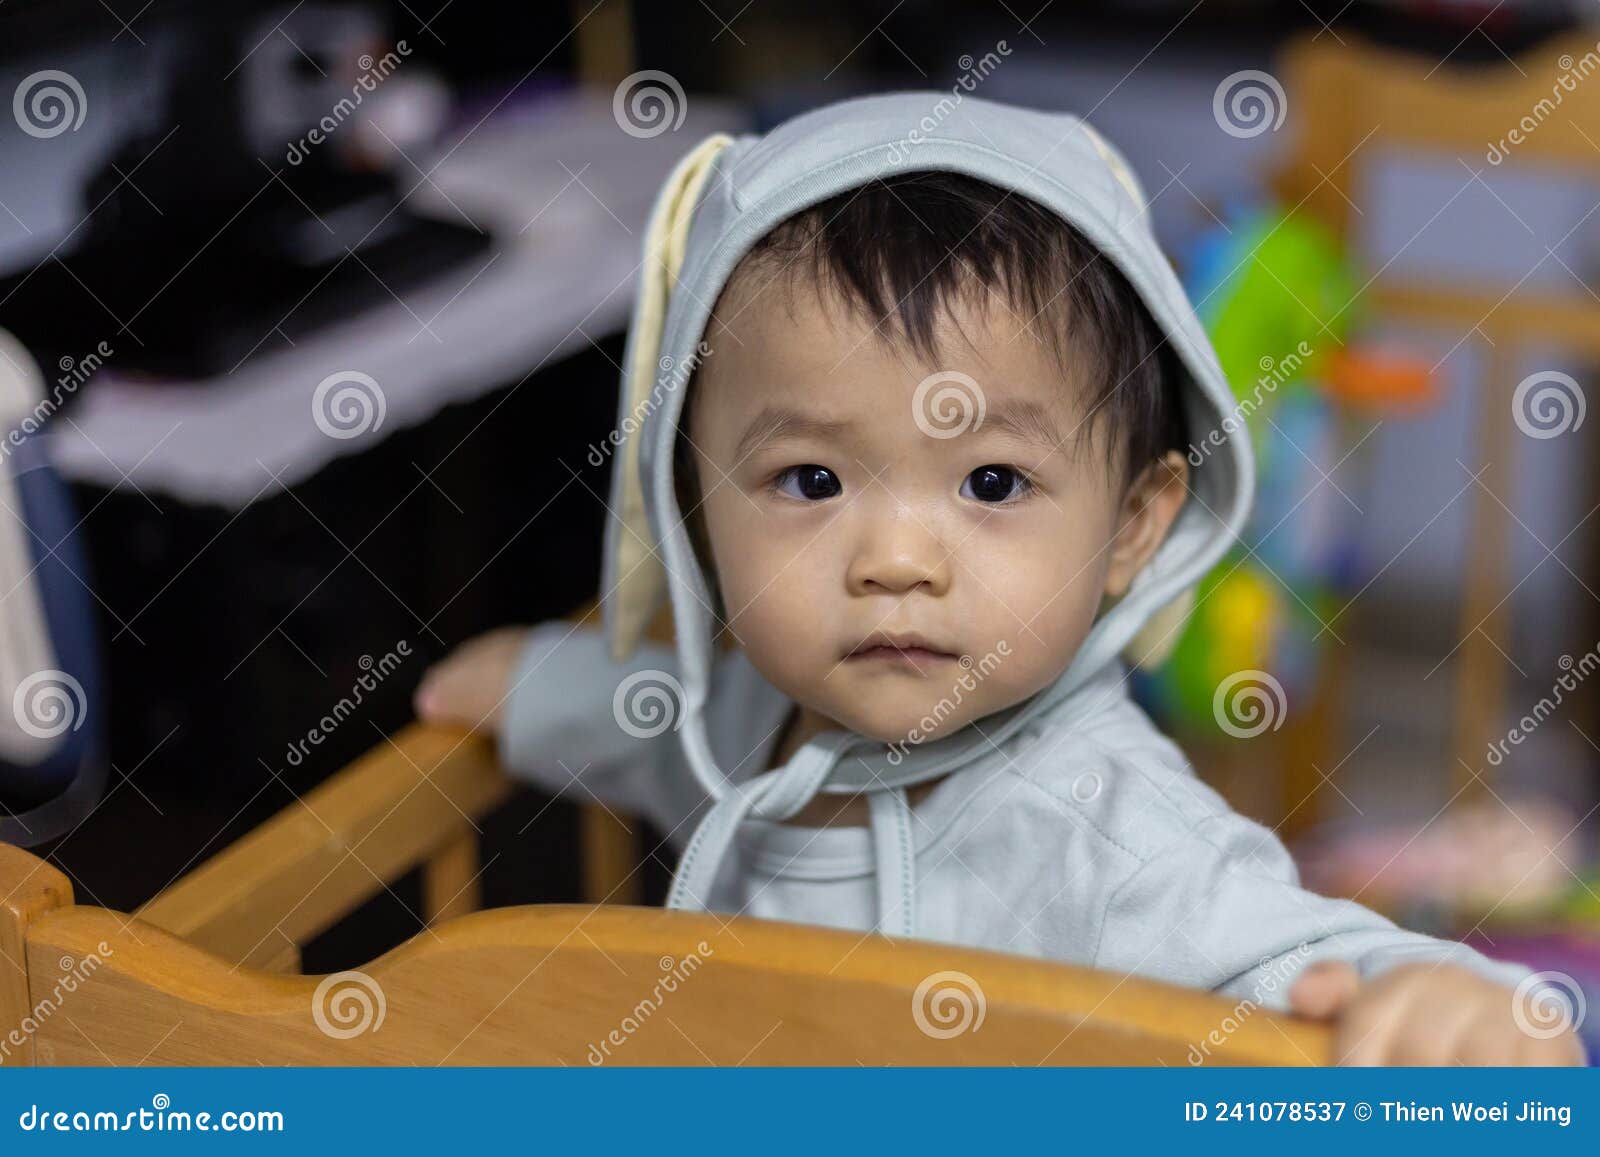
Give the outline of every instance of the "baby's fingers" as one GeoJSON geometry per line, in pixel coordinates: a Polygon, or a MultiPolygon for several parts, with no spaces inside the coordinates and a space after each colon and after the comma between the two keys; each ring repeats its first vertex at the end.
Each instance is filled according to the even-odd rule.
{"type": "Polygon", "coordinates": [[[447,665],[453,661],[448,658],[431,666],[426,670],[413,693],[413,709],[418,718],[430,722],[440,722],[446,712],[448,701],[443,689],[447,674],[447,665]]]}
{"type": "Polygon", "coordinates": [[[1360,986],[1360,977],[1353,965],[1341,960],[1323,960],[1307,966],[1296,979],[1289,992],[1290,1010],[1298,1015],[1323,1021],[1336,1015],[1355,994],[1360,986]]]}
{"type": "Polygon", "coordinates": [[[1364,1066],[1429,1063],[1419,1050],[1435,1046],[1438,1040],[1434,1025],[1428,1023],[1427,1001],[1421,997],[1422,984],[1411,970],[1400,967],[1365,983],[1341,1011],[1334,1036],[1334,1057],[1337,1064],[1349,1066],[1364,1066]]]}

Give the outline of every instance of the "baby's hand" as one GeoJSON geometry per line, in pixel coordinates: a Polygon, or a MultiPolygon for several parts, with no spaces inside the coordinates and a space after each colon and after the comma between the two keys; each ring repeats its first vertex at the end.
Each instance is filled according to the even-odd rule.
{"type": "Polygon", "coordinates": [[[1544,1038],[1520,1028],[1514,1011],[1515,993],[1459,965],[1402,964],[1364,983],[1351,963],[1325,960],[1307,967],[1292,986],[1288,995],[1292,1012],[1317,1019],[1336,1019],[1333,1056],[1342,1065],[1584,1065],[1583,1050],[1572,1028],[1544,1038]]]}
{"type": "Polygon", "coordinates": [[[426,671],[414,694],[414,708],[419,718],[426,722],[464,724],[473,727],[486,726],[497,730],[508,695],[510,678],[531,629],[527,627],[504,627],[476,636],[461,645],[426,671]]]}

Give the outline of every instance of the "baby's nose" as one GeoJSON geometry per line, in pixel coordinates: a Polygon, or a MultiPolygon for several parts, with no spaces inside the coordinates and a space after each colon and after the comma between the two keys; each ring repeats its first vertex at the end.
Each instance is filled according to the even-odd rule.
{"type": "Polygon", "coordinates": [[[846,579],[852,594],[869,594],[875,592],[903,593],[923,586],[929,594],[943,594],[949,587],[953,563],[951,551],[936,533],[907,508],[901,507],[892,517],[876,519],[864,529],[859,546],[852,559],[846,579]]]}

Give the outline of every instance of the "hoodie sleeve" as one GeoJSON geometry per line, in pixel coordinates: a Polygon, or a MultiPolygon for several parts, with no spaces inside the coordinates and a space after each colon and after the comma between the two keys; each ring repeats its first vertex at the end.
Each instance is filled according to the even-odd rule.
{"type": "MultiPolygon", "coordinates": [[[[1365,979],[1405,963],[1454,963],[1514,990],[1533,973],[1522,965],[1491,960],[1466,945],[1405,930],[1354,901],[1325,897],[1300,887],[1297,868],[1281,842],[1268,829],[1236,813],[1213,814],[1158,849],[1113,892],[1105,914],[1094,965],[1121,972],[1156,974],[1279,1011],[1287,1009],[1287,990],[1302,968],[1321,959],[1350,961],[1365,979]]],[[[1542,998],[1524,987],[1516,998],[1526,1006],[1536,1006],[1542,998]]]]}
{"type": "Polygon", "coordinates": [[[674,724],[683,709],[673,648],[642,642],[628,659],[620,663],[611,658],[601,629],[576,627],[565,620],[552,620],[535,626],[516,664],[498,738],[499,758],[512,777],[579,802],[595,802],[656,820],[681,807],[681,760],[674,758],[674,724]]]}

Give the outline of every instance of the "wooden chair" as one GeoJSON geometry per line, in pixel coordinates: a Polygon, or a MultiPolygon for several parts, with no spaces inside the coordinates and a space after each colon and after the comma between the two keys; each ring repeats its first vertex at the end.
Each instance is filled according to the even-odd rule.
{"type": "MultiPolygon", "coordinates": [[[[1593,67],[1593,30],[1581,29],[1537,45],[1512,66],[1482,68],[1450,64],[1373,44],[1304,35],[1290,44],[1275,69],[1287,92],[1295,136],[1289,159],[1273,180],[1283,203],[1310,212],[1346,238],[1359,226],[1354,214],[1370,160],[1388,151],[1461,162],[1460,181],[1488,170],[1487,148],[1533,115],[1541,123],[1512,151],[1507,168],[1531,164],[1600,176],[1600,87],[1582,79],[1554,105],[1552,91],[1558,68],[1593,67]]],[[[1586,359],[1600,358],[1600,297],[1587,283],[1562,293],[1407,274],[1379,269],[1364,291],[1373,315],[1483,339],[1486,383],[1478,410],[1477,453],[1471,463],[1481,481],[1463,501],[1471,506],[1459,623],[1460,643],[1450,760],[1451,789],[1463,799],[1486,792],[1492,771],[1483,761],[1487,745],[1502,731],[1508,702],[1507,672],[1513,588],[1508,572],[1513,514],[1507,507],[1519,442],[1511,405],[1522,357],[1531,349],[1554,345],[1586,359]]],[[[1294,793],[1297,799],[1316,789],[1321,779],[1303,765],[1294,793]]]]}
{"type": "Polygon", "coordinates": [[[612,905],[549,905],[475,911],[475,823],[512,791],[485,736],[413,724],[168,888],[133,915],[74,903],[70,883],[54,865],[0,843],[0,1065],[717,1064],[1318,1064],[1329,1060],[1328,1030],[1198,991],[994,952],[760,920],[612,905]],[[299,947],[419,862],[424,867],[427,928],[360,969],[316,977],[298,974],[299,947]]]}

